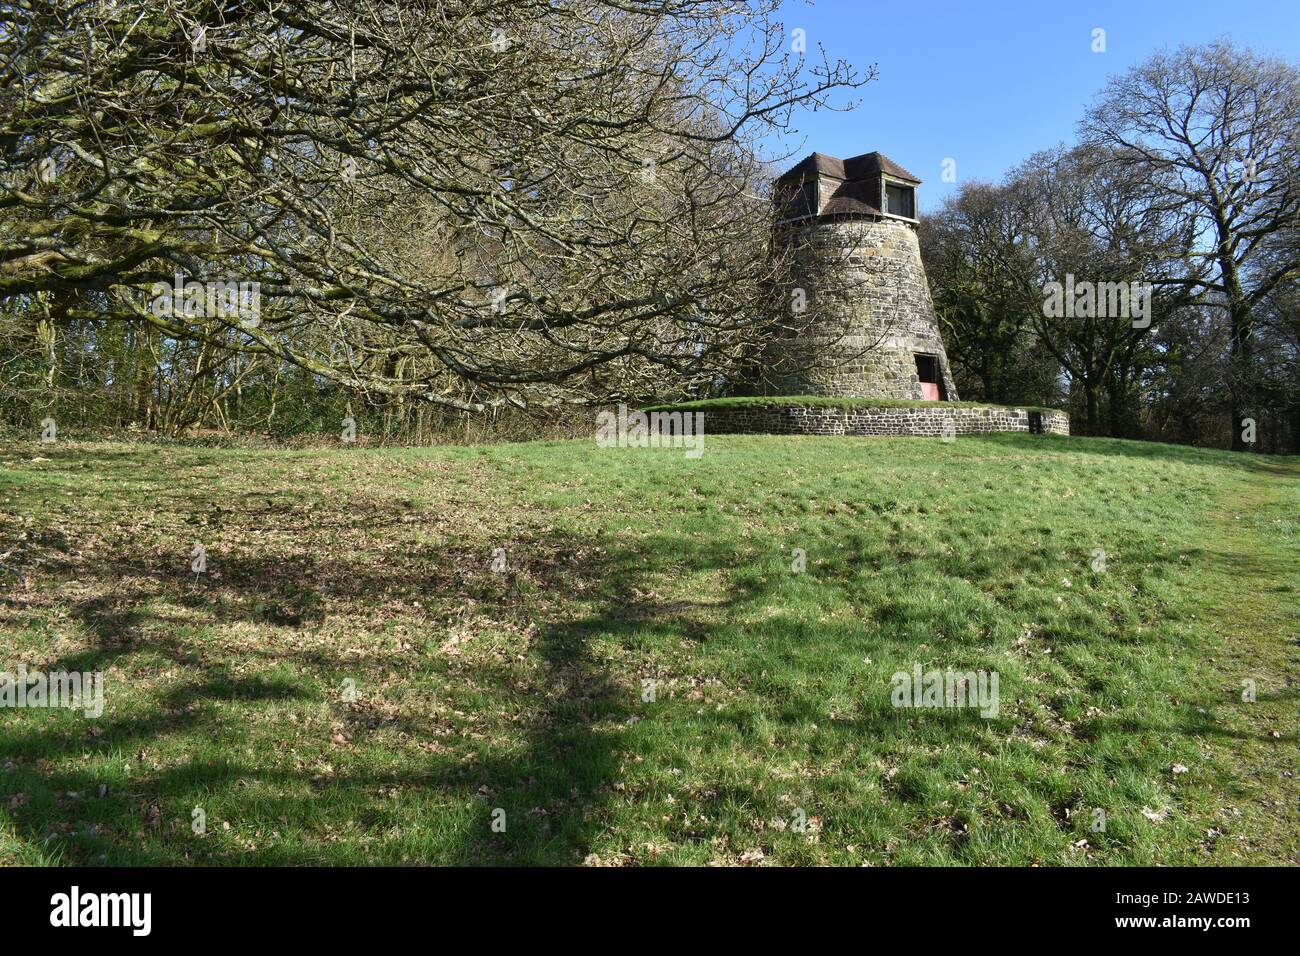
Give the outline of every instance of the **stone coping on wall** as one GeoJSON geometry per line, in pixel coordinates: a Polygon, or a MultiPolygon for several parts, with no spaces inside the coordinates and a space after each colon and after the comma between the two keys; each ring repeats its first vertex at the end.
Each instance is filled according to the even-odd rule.
{"type": "MultiPolygon", "coordinates": [[[[1041,422],[1042,433],[1069,435],[1069,416],[1063,411],[994,406],[968,406],[941,402],[907,407],[864,405],[823,405],[782,402],[694,407],[682,405],[681,410],[703,412],[705,430],[710,433],[893,436],[927,436],[936,437],[999,432],[1031,432],[1031,415],[1041,422]]],[[[672,407],[661,407],[656,411],[668,411],[672,407]]]]}

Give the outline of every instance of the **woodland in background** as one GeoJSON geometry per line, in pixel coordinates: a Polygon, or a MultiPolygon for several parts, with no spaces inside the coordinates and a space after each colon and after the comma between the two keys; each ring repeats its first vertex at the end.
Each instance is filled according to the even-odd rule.
{"type": "MultiPolygon", "coordinates": [[[[641,3],[446,2],[104,3],[0,1],[0,427],[30,435],[51,417],[64,435],[86,430],[163,435],[337,436],[351,415],[361,441],[471,441],[589,434],[593,405],[726,394],[772,334],[796,334],[817,314],[789,315],[786,266],[770,241],[770,182],[778,168],[757,145],[785,128],[793,112],[870,81],[844,64],[793,57],[771,2],[738,10],[722,0],[641,3]],[[175,276],[252,279],[263,289],[259,320],[150,309],[150,287],[175,276]]],[[[998,184],[970,183],[921,225],[922,249],[961,398],[1067,407],[1075,432],[1290,453],[1300,444],[1300,82],[1295,67],[1222,44],[1163,53],[1108,84],[1081,123],[1078,143],[1035,154],[998,184]],[[1150,328],[1120,318],[1044,316],[1042,285],[1069,275],[1092,282],[1149,281],[1155,288],[1150,328]],[[1243,420],[1255,421],[1256,442],[1243,440],[1243,420]]]]}
{"type": "Polygon", "coordinates": [[[1081,123],[1079,143],[1037,153],[996,184],[969,183],[922,224],[922,250],[961,398],[1067,407],[1073,432],[1282,453],[1300,450],[1300,76],[1295,67],[1220,43],[1159,54],[1108,84],[1081,123]],[[1152,283],[1150,325],[1123,317],[1044,315],[1044,282],[1064,282],[1069,274],[1079,281],[1152,283]],[[1246,420],[1254,421],[1255,442],[1247,441],[1246,420]]]}

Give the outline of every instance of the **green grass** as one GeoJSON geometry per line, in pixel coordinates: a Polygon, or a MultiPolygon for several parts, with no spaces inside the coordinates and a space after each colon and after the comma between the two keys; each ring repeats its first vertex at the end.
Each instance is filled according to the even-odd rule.
{"type": "Polygon", "coordinates": [[[933,408],[938,404],[949,407],[974,408],[1009,408],[1030,411],[1058,411],[1060,410],[1030,405],[1004,405],[982,402],[960,401],[936,403],[936,401],[869,398],[844,398],[821,396],[744,396],[740,397],[724,397],[650,406],[644,411],[699,410],[720,409],[753,406],[790,405],[809,407],[855,408],[860,407],[895,408],[933,408]]]}
{"type": "Polygon", "coordinates": [[[710,436],[698,460],[670,450],[598,449],[590,441],[461,448],[287,451],[142,447],[107,443],[0,444],[0,669],[103,671],[107,706],[99,720],[68,710],[0,710],[0,864],[448,864],[1069,864],[1298,863],[1300,850],[1296,789],[1300,465],[1297,461],[1101,439],[997,434],[954,441],[710,436]],[[890,676],[914,667],[998,672],[1000,713],[893,708],[890,676]],[[195,542],[208,549],[209,574],[189,572],[195,542]],[[1256,681],[1257,702],[1241,701],[1241,680],[1256,681]],[[1105,832],[1091,831],[1093,807],[1106,810],[1105,832]],[[793,548],[806,550],[806,571],[792,570],[793,548]],[[196,806],[207,814],[202,836],[190,826],[196,806]],[[491,570],[494,548],[505,548],[505,572],[491,570]],[[505,833],[490,827],[496,808],[505,811],[505,833]]]}

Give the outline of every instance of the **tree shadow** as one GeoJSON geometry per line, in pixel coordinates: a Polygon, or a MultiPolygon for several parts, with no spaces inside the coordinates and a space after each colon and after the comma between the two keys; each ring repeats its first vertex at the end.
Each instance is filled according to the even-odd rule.
{"type": "MultiPolygon", "coordinates": [[[[586,854],[622,758],[625,731],[637,708],[637,683],[595,646],[626,648],[638,642],[702,640],[693,612],[755,599],[743,587],[716,601],[661,603],[637,594],[647,570],[681,557],[679,540],[663,536],[631,548],[550,530],[521,537],[510,545],[511,572],[494,575],[479,552],[445,540],[409,548],[395,567],[336,553],[286,560],[275,554],[222,554],[220,583],[197,582],[149,549],[92,561],[54,541],[58,555],[45,568],[79,583],[78,596],[64,606],[90,644],[40,664],[44,672],[139,672],[143,668],[175,670],[180,678],[135,700],[129,710],[93,719],[55,711],[0,730],[0,763],[16,774],[3,792],[17,837],[34,846],[58,845],[69,862],[142,864],[275,862],[287,865],[336,861],[328,850],[266,846],[253,853],[205,852],[175,808],[208,804],[215,790],[236,798],[242,787],[258,789],[256,816],[310,820],[317,800],[340,794],[377,829],[402,825],[401,810],[375,794],[384,787],[419,788],[473,809],[456,822],[450,841],[430,850],[424,861],[445,864],[575,864],[586,854]],[[219,705],[240,702],[239,720],[257,720],[268,704],[328,702],[352,749],[368,749],[367,733],[375,728],[414,741],[433,740],[439,728],[431,716],[379,713],[369,700],[341,704],[291,675],[301,668],[317,679],[358,667],[342,647],[274,641],[233,650],[194,639],[195,625],[270,625],[289,635],[325,627],[331,613],[359,601],[377,605],[424,603],[432,627],[453,619],[466,605],[489,606],[505,620],[529,619],[538,584],[565,600],[551,604],[530,645],[539,667],[530,693],[520,694],[509,666],[478,660],[465,676],[493,704],[518,706],[520,718],[508,738],[451,747],[386,774],[361,759],[324,779],[310,767],[289,770],[263,758],[244,759],[219,705]],[[90,762],[151,751],[188,734],[230,741],[228,752],[175,767],[138,768],[125,791],[97,797],[102,781],[90,762]],[[504,830],[492,827],[496,808],[504,810],[504,830]],[[171,819],[159,823],[159,807],[172,807],[171,819]]],[[[368,654],[365,673],[413,674],[409,656],[398,650],[368,654]]],[[[696,551],[684,571],[726,567],[726,553],[696,551]]],[[[396,527],[398,515],[371,515],[396,527]]]]}
{"type": "MultiPolygon", "coordinates": [[[[662,602],[646,587],[646,572],[710,575],[735,568],[736,550],[725,540],[662,532],[622,546],[601,535],[541,529],[519,535],[510,544],[510,571],[495,575],[486,554],[445,533],[428,541],[401,538],[422,517],[387,504],[310,516],[235,501],[225,513],[232,522],[282,521],[298,543],[363,527],[374,538],[404,546],[366,558],[341,546],[219,554],[220,582],[191,580],[184,561],[144,546],[86,558],[63,535],[38,539],[50,558],[41,574],[81,583],[62,606],[90,643],[42,665],[47,671],[174,668],[181,677],[133,706],[91,722],[69,713],[0,728],[0,766],[12,765],[25,799],[8,809],[16,836],[26,844],[61,846],[70,862],[314,864],[357,860],[325,842],[207,849],[177,812],[221,796],[261,824],[284,817],[315,838],[314,820],[343,812],[369,835],[409,826],[407,806],[382,790],[420,791],[440,798],[436,806],[464,809],[439,826],[439,845],[411,851],[418,863],[531,865],[580,863],[609,826],[606,810],[635,740],[634,721],[645,716],[635,662],[644,646],[705,643],[717,637],[707,619],[756,620],[780,586],[776,577],[735,575],[720,596],[662,602]],[[401,605],[406,623],[435,632],[472,607],[489,608],[498,621],[532,629],[527,650],[538,666],[525,687],[505,658],[483,657],[445,673],[476,688],[485,710],[514,709],[508,736],[433,749],[388,771],[368,752],[333,771],[244,757],[221,706],[239,702],[238,720],[257,721],[277,704],[327,705],[352,752],[383,750],[365,736],[379,729],[393,739],[435,743],[447,728],[440,716],[380,708],[369,698],[348,705],[322,693],[318,685],[355,668],[423,680],[407,650],[387,644],[358,664],[343,642],[300,643],[293,638],[327,629],[341,611],[401,605]],[[188,733],[231,743],[217,756],[151,769],[135,756],[188,733]],[[267,628],[272,639],[208,648],[188,634],[197,624],[267,628]],[[137,768],[123,789],[92,798],[102,782],[91,761],[129,758],[137,768]],[[319,809],[337,797],[345,812],[319,809]]],[[[878,541],[864,558],[854,549],[819,569],[823,599],[851,600],[858,576],[882,571],[885,561],[911,563],[950,577],[986,578],[968,555],[932,548],[913,553],[902,537],[878,541]]],[[[904,743],[916,719],[874,696],[853,717],[826,719],[808,696],[772,709],[771,719],[784,729],[818,721],[852,738],[904,743]]],[[[930,653],[952,651],[959,643],[935,639],[933,611],[894,596],[872,610],[886,652],[930,641],[930,653]]],[[[1040,574],[1058,565],[1063,543],[1027,542],[1012,555],[1000,555],[995,570],[1003,578],[1040,574]]],[[[938,712],[924,718],[953,742],[978,743],[989,726],[970,713],[938,712]]],[[[1051,436],[985,436],[980,442],[1017,451],[1078,447],[1051,436]]],[[[1243,736],[1184,708],[1181,734],[1243,736]]],[[[715,799],[758,805],[758,792],[735,782],[717,785],[715,799]]],[[[1141,563],[1174,568],[1181,552],[1149,541],[1141,563]]],[[[803,623],[766,622],[770,644],[797,643],[803,623]]],[[[1094,730],[1158,738],[1168,726],[1102,723],[1094,730]]],[[[403,862],[402,851],[379,845],[364,862],[403,862]]],[[[1238,556],[1203,550],[1189,553],[1198,562],[1236,563],[1238,556]]],[[[905,773],[896,789],[899,800],[920,800],[905,773]]],[[[1190,459],[1222,466],[1222,454],[1189,450],[1190,459]]],[[[10,783],[0,798],[16,796],[10,783]]]]}

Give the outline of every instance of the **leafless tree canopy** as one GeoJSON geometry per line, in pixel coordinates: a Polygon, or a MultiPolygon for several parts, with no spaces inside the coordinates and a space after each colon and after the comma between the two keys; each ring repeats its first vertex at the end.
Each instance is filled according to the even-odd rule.
{"type": "Polygon", "coordinates": [[[686,388],[725,374],[771,319],[769,296],[780,263],[770,248],[767,176],[756,142],[787,122],[792,108],[818,104],[865,81],[842,63],[805,62],[773,17],[773,3],[744,4],[718,0],[392,0],[252,0],[248,2],[0,0],[0,297],[39,303],[53,320],[145,322],[170,336],[273,357],[371,394],[413,396],[457,407],[643,394],[650,379],[686,388]],[[156,283],[172,284],[181,282],[257,282],[261,304],[255,315],[186,300],[180,309],[159,304],[156,283]]]}
{"type": "Polygon", "coordinates": [[[1255,449],[1293,450],[1300,439],[1300,380],[1295,373],[1299,353],[1295,311],[1300,278],[1300,70],[1225,41],[1161,53],[1109,81],[1083,119],[1079,143],[1038,152],[996,184],[968,183],[922,226],[929,275],[963,393],[1007,401],[1069,402],[1078,432],[1224,444],[1243,449],[1251,432],[1258,432],[1255,449]],[[1072,277],[1092,283],[1141,283],[1152,288],[1150,316],[1138,323],[1108,310],[1050,311],[1044,308],[1044,284],[1072,277]]]}
{"type": "MultiPolygon", "coordinates": [[[[1300,253],[1292,238],[1300,212],[1300,73],[1294,66],[1220,43],[1159,54],[1110,83],[1082,124],[1086,143],[1110,151],[1115,165],[1151,184],[1166,211],[1189,218],[1192,238],[1183,256],[1187,271],[1181,282],[1225,309],[1230,327],[1232,419],[1235,424],[1256,411],[1259,398],[1253,357],[1256,321],[1262,305],[1286,282],[1294,283],[1300,271],[1300,253]]],[[[1244,449],[1239,426],[1234,429],[1234,448],[1244,449]]]]}

